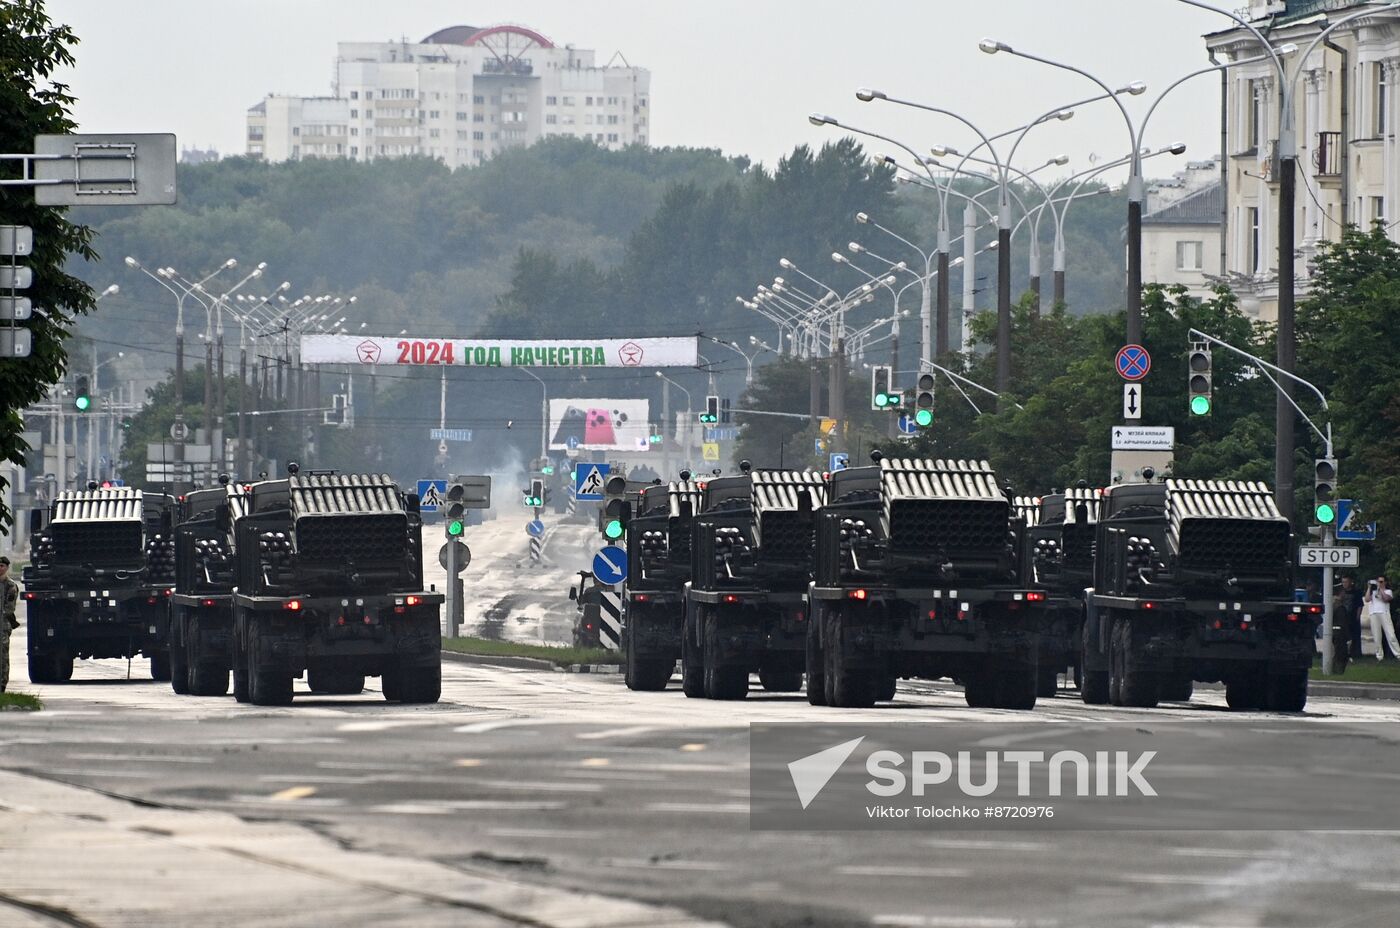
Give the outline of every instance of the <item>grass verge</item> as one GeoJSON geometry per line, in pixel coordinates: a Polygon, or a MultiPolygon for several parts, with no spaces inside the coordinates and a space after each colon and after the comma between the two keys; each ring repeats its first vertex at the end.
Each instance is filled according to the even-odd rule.
{"type": "Polygon", "coordinates": [[[12,710],[25,711],[35,711],[42,708],[42,703],[37,697],[29,694],[7,692],[0,694],[0,711],[12,710]]]}
{"type": "Polygon", "coordinates": [[[587,649],[559,646],[535,645],[469,637],[456,638],[443,638],[442,649],[459,653],[487,656],[503,656],[542,659],[561,666],[575,664],[620,664],[620,654],[602,649],[587,649]]]}
{"type": "Polygon", "coordinates": [[[1359,662],[1352,662],[1348,664],[1344,674],[1323,675],[1319,665],[1315,664],[1310,672],[1310,678],[1314,680],[1333,682],[1400,684],[1400,661],[1377,662],[1374,657],[1366,656],[1359,662]]]}

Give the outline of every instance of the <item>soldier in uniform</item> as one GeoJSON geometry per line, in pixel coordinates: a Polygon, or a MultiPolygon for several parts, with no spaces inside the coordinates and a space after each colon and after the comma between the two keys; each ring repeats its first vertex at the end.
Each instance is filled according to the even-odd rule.
{"type": "Polygon", "coordinates": [[[8,557],[0,556],[0,692],[4,692],[8,686],[9,668],[9,655],[10,637],[12,630],[20,626],[16,616],[16,611],[20,593],[18,585],[9,576],[10,561],[8,557]]]}

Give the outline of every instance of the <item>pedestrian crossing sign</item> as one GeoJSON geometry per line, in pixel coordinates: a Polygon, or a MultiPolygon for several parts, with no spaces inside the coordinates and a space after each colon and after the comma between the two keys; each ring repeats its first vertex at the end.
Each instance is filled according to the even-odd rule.
{"type": "Polygon", "coordinates": [[[419,497],[419,509],[423,512],[435,512],[444,505],[447,481],[443,479],[420,479],[417,483],[417,493],[419,497]]]}
{"type": "Polygon", "coordinates": [[[601,501],[604,497],[604,483],[610,472],[610,464],[602,463],[580,463],[575,466],[574,473],[575,498],[580,501],[601,501]]]}

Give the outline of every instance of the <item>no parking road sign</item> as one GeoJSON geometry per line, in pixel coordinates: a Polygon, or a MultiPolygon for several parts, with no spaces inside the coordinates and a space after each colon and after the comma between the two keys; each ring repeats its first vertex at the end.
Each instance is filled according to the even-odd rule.
{"type": "Polygon", "coordinates": [[[1151,360],[1147,350],[1140,345],[1129,344],[1122,347],[1118,352],[1115,358],[1115,369],[1123,379],[1132,382],[1142,381],[1151,369],[1151,360]]]}

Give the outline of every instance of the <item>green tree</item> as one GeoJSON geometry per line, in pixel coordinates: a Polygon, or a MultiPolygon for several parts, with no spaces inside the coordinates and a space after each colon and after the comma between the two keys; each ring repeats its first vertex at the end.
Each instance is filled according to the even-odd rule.
{"type": "MultiPolygon", "coordinates": [[[[0,360],[0,457],[22,466],[28,446],[20,439],[22,410],[40,401],[63,375],[68,360],[65,346],[75,315],[87,313],[94,305],[93,292],[83,281],[63,271],[69,254],[94,259],[89,228],[69,222],[64,209],[36,206],[31,187],[0,187],[0,213],[6,224],[27,225],[34,230],[34,250],[24,262],[33,269],[34,283],[28,294],[38,309],[27,324],[32,334],[32,353],[28,358],[0,360]]],[[[71,49],[79,41],[67,26],[55,25],[45,11],[42,0],[17,0],[0,6],[0,114],[0,152],[32,151],[34,135],[70,132],[76,127],[69,114],[74,101],[66,85],[51,80],[56,69],[74,65],[71,49]]],[[[7,534],[14,516],[0,501],[0,533],[7,534]]],[[[1,177],[21,177],[21,166],[13,161],[0,164],[1,177]]]]}

